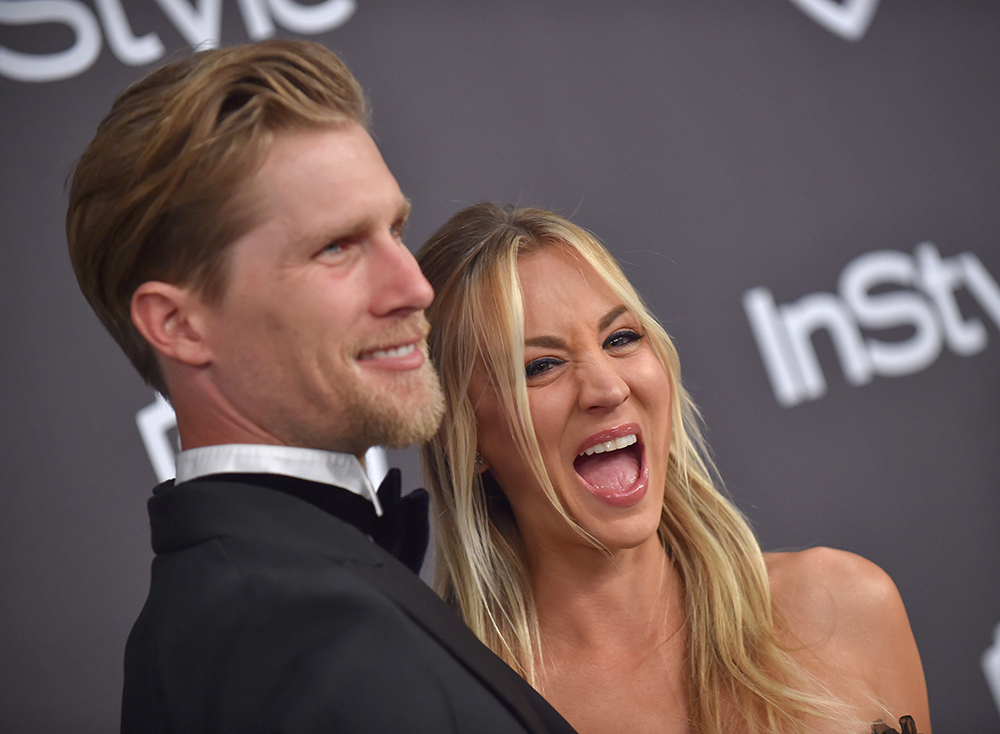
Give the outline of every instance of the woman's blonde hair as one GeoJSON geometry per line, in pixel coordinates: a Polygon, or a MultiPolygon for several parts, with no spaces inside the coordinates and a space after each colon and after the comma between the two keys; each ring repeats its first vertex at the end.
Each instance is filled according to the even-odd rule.
{"type": "Polygon", "coordinates": [[[673,429],[659,535],[682,580],[686,594],[689,706],[695,731],[797,732],[808,717],[833,718],[839,708],[791,658],[776,633],[767,573],[760,547],[742,514],[716,489],[712,465],[699,430],[697,408],[681,386],[679,358],[671,339],[643,303],[609,252],[589,233],[554,213],[532,208],[514,209],[481,203],[458,212],[425,243],[416,257],[437,295],[427,314],[431,323],[430,354],[440,373],[447,406],[444,421],[436,437],[422,448],[424,468],[435,509],[433,514],[438,544],[437,581],[438,592],[456,608],[477,636],[537,688],[542,650],[521,539],[509,504],[490,473],[476,473],[477,421],[467,388],[475,365],[484,365],[490,385],[502,403],[517,450],[527,458],[550,500],[570,525],[585,534],[568,514],[546,473],[531,421],[524,370],[523,305],[517,270],[518,258],[549,246],[563,247],[591,266],[637,319],[671,380],[673,429]]]}

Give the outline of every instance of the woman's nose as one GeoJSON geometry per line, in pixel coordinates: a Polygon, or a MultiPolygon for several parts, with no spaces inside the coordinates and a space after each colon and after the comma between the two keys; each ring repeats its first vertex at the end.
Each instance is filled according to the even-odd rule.
{"type": "Polygon", "coordinates": [[[604,354],[580,366],[579,391],[579,402],[581,409],[589,411],[610,411],[624,403],[630,395],[630,387],[619,372],[613,359],[604,354]]]}

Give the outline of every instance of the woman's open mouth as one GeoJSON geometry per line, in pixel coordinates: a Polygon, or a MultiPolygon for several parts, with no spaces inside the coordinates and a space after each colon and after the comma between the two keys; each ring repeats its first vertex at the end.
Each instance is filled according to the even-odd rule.
{"type": "Polygon", "coordinates": [[[635,426],[626,426],[599,434],[587,440],[574,461],[574,468],[586,487],[601,501],[616,506],[629,506],[638,502],[645,494],[648,484],[643,458],[644,452],[635,426]]]}

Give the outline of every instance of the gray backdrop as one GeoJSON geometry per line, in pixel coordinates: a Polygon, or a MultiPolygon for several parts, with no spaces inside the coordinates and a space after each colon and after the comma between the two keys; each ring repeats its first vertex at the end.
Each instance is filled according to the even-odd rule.
{"type": "MultiPolygon", "coordinates": [[[[0,525],[0,731],[103,732],[116,730],[124,640],[146,594],[150,556],[145,502],[156,479],[134,417],[152,398],[79,295],[64,249],[65,178],[119,89],[166,56],[203,39],[234,43],[270,35],[312,37],[340,52],[372,95],[377,142],[415,208],[408,240],[413,248],[458,207],[484,199],[549,207],[570,216],[607,242],[677,341],[688,387],[702,406],[722,476],[769,550],[823,544],[858,552],[886,568],[901,589],[923,657],[936,731],[1000,732],[1000,720],[985,667],[1000,617],[1000,379],[1000,167],[1000,4],[980,0],[706,0],[694,2],[388,2],[340,0],[17,0],[0,2],[0,283],[3,394],[0,451],[5,482],[0,525]]],[[[390,456],[418,484],[416,457],[404,451],[390,456]]]]}

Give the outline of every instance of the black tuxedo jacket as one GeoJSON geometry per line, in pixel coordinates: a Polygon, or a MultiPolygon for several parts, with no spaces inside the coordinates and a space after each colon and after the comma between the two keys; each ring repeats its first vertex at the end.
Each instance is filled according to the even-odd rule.
{"type": "Polygon", "coordinates": [[[354,528],[308,502],[268,487],[266,479],[239,476],[161,485],[149,502],[154,558],[149,596],[126,646],[122,733],[134,734],[381,732],[572,733],[570,726],[514,672],[474,638],[462,622],[420,579],[354,528]]]}

